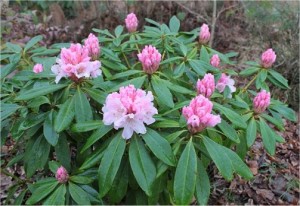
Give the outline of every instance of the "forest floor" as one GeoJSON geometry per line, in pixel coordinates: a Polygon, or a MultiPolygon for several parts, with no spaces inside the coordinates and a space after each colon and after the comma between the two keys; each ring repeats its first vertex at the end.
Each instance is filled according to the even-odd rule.
{"type": "MultiPolygon", "coordinates": [[[[299,112],[297,112],[298,118],[298,122],[294,123],[289,121],[285,121],[285,130],[280,134],[285,138],[286,142],[281,144],[277,144],[275,156],[269,156],[264,149],[259,136],[251,149],[247,154],[246,158],[246,162],[254,174],[254,178],[250,181],[245,181],[236,175],[232,182],[228,182],[221,177],[215,167],[211,167],[209,175],[212,184],[211,193],[209,204],[218,205],[239,205],[244,204],[251,205],[255,204],[282,205],[300,205],[300,169],[299,158],[300,144],[299,137],[300,131],[299,112]]],[[[4,36],[4,42],[10,40],[25,44],[33,35],[42,34],[46,37],[44,44],[49,45],[58,42],[62,42],[71,41],[75,42],[86,37],[90,30],[85,28],[87,28],[106,26],[108,29],[112,29],[117,25],[123,23],[118,18],[110,17],[105,17],[101,26],[97,26],[91,21],[84,22],[82,26],[74,26],[76,20],[72,19],[69,20],[61,14],[62,10],[53,8],[50,14],[55,17],[51,24],[52,25],[40,23],[36,26],[29,17],[18,14],[18,7],[11,8],[15,13],[11,19],[18,19],[14,23],[10,35],[4,36]],[[63,26],[59,22],[65,22],[63,26]]],[[[220,13],[215,29],[215,34],[213,47],[221,52],[237,51],[239,54],[236,59],[238,64],[235,68],[238,72],[245,67],[240,63],[249,60],[258,59],[261,52],[271,45],[262,43],[261,38],[251,33],[251,26],[247,23],[242,11],[232,9],[235,15],[227,18],[227,12],[220,13]],[[248,43],[251,38],[252,44],[248,43]]],[[[13,184],[15,180],[1,173],[1,186],[0,190],[1,204],[6,204],[7,192],[8,188],[13,184]]],[[[195,25],[200,26],[201,24],[196,21],[197,14],[190,13],[193,11],[188,11],[181,29],[188,30],[195,25]]],[[[22,179],[24,176],[24,169],[19,166],[14,166],[10,168],[10,173],[22,179]]],[[[1,153],[9,153],[12,147],[12,142],[7,142],[1,149],[1,153]]],[[[171,9],[164,5],[162,12],[172,15],[171,9]]],[[[286,99],[285,94],[279,92],[277,98],[286,99]]],[[[244,84],[244,80],[240,79],[236,79],[238,84],[244,84]]],[[[228,4],[228,8],[233,6],[228,4]]],[[[176,7],[183,7],[179,5],[176,7]]]]}

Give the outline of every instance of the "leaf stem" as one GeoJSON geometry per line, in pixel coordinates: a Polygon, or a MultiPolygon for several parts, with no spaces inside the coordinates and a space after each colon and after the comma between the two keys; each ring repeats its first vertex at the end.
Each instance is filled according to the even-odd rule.
{"type": "Polygon", "coordinates": [[[256,79],[258,76],[258,72],[253,78],[245,87],[242,91],[243,94],[249,87],[256,79]]]}
{"type": "Polygon", "coordinates": [[[128,69],[130,69],[130,65],[126,56],[122,51],[122,54],[126,62],[128,69]]]}

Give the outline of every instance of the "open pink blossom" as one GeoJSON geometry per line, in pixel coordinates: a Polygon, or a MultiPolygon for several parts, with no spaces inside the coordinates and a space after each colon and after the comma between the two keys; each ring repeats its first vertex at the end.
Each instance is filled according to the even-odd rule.
{"type": "MultiPolygon", "coordinates": [[[[228,86],[230,90],[230,94],[231,93],[235,92],[236,91],[236,87],[234,87],[234,85],[235,81],[231,78],[230,77],[230,76],[225,75],[227,74],[222,73],[221,77],[218,81],[216,87],[216,88],[219,92],[223,92],[226,86],[228,86]]],[[[230,98],[233,96],[231,94],[227,97],[230,98]]]]}
{"type": "Polygon", "coordinates": [[[43,70],[43,65],[41,64],[36,64],[35,66],[34,64],[33,71],[35,73],[41,73],[43,70]]]}
{"type": "Polygon", "coordinates": [[[265,92],[267,91],[263,90],[257,94],[253,101],[253,108],[256,113],[261,113],[265,111],[266,109],[270,104],[270,92],[265,92]]]}
{"type": "Polygon", "coordinates": [[[142,64],[143,70],[148,74],[152,74],[158,69],[161,59],[161,55],[157,49],[153,46],[149,45],[150,46],[145,46],[145,47],[142,51],[142,53],[140,53],[137,55],[139,59],[139,60],[142,64]]]}
{"type": "Polygon", "coordinates": [[[209,28],[207,24],[203,24],[201,27],[201,29],[199,35],[199,42],[202,44],[206,44],[209,40],[210,39],[210,35],[209,28]]]}
{"type": "Polygon", "coordinates": [[[185,106],[182,111],[183,115],[187,121],[189,131],[192,133],[197,133],[202,131],[207,127],[213,127],[221,122],[221,119],[219,115],[214,115],[210,112],[212,112],[213,105],[211,101],[207,98],[202,95],[198,95],[198,96],[192,99],[189,105],[190,106],[185,106]]]}
{"type": "Polygon", "coordinates": [[[100,61],[91,61],[91,57],[89,56],[89,52],[87,48],[82,46],[81,44],[71,44],[70,48],[62,48],[60,55],[60,56],[61,57],[56,60],[57,64],[53,65],[51,69],[52,72],[56,75],[56,79],[55,82],[58,83],[62,77],[68,77],[74,81],[77,81],[82,78],[87,78],[91,77],[95,78],[102,74],[100,69],[101,65],[100,61]]]}
{"type": "Polygon", "coordinates": [[[265,68],[270,68],[272,66],[276,59],[276,55],[274,51],[271,49],[269,49],[264,52],[263,53],[261,57],[261,65],[265,68]]]}
{"type": "Polygon", "coordinates": [[[128,14],[125,20],[126,27],[129,32],[131,33],[136,31],[138,26],[138,20],[135,14],[133,13],[129,13],[131,14],[128,14]]]}
{"type": "Polygon", "coordinates": [[[85,41],[84,43],[84,47],[88,50],[88,56],[90,56],[93,60],[97,60],[99,56],[100,52],[99,40],[98,39],[94,34],[90,33],[88,37],[85,41]]]}
{"type": "Polygon", "coordinates": [[[66,183],[68,181],[69,177],[67,170],[62,166],[58,168],[56,172],[56,179],[61,183],[66,183]]]}
{"type": "Polygon", "coordinates": [[[205,74],[204,78],[201,80],[198,79],[197,84],[197,92],[198,96],[200,94],[208,98],[212,95],[215,89],[215,87],[214,76],[210,73],[206,74],[205,74]]]}
{"type": "Polygon", "coordinates": [[[210,64],[214,67],[218,68],[220,64],[220,59],[218,55],[216,54],[215,54],[211,57],[210,62],[210,64]]]}
{"type": "Polygon", "coordinates": [[[107,96],[106,101],[102,109],[103,113],[103,121],[105,125],[109,125],[114,124],[114,129],[124,128],[122,135],[123,139],[130,139],[134,132],[141,134],[146,134],[146,128],[144,123],[148,125],[156,121],[153,117],[153,115],[158,113],[157,109],[154,106],[152,101],[154,99],[151,91],[146,92],[143,90],[135,88],[133,84],[128,86],[120,88],[119,92],[115,92],[107,96]]]}

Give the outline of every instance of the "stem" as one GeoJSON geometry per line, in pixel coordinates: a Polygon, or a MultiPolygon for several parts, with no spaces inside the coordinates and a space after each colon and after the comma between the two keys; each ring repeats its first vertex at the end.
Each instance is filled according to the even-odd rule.
{"type": "Polygon", "coordinates": [[[9,176],[16,180],[17,182],[22,184],[28,180],[23,180],[16,176],[12,174],[1,168],[0,171],[0,173],[2,173],[6,175],[7,176],[9,176]]]}
{"type": "Polygon", "coordinates": [[[122,53],[128,67],[128,69],[130,69],[130,65],[126,56],[122,51],[122,53]]]}
{"type": "MultiPolygon", "coordinates": [[[[136,42],[135,45],[138,51],[139,54],[140,52],[140,50],[136,42]]],[[[136,36],[134,35],[136,34],[133,35],[135,40],[137,40],[136,36]]]]}
{"type": "Polygon", "coordinates": [[[243,94],[249,87],[256,79],[258,75],[258,72],[254,77],[246,86],[242,91],[243,94]]]}

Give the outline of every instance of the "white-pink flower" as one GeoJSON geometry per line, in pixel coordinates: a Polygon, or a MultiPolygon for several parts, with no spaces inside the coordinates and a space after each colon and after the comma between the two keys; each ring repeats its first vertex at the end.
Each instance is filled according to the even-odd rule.
{"type": "Polygon", "coordinates": [[[274,51],[271,49],[269,49],[264,52],[263,53],[261,57],[261,64],[264,68],[268,68],[272,66],[276,59],[276,55],[274,51]]]}
{"type": "Polygon", "coordinates": [[[58,168],[56,172],[56,179],[61,183],[66,183],[68,181],[69,177],[67,170],[62,166],[58,168]]]}
{"type": "Polygon", "coordinates": [[[189,131],[192,133],[196,133],[200,132],[206,128],[207,127],[213,127],[221,122],[221,119],[219,115],[213,115],[212,112],[213,105],[211,101],[207,98],[202,95],[198,95],[198,96],[192,99],[189,105],[190,106],[185,106],[182,111],[183,116],[184,116],[187,121],[189,131]]]}
{"type": "Polygon", "coordinates": [[[220,64],[220,59],[218,55],[216,54],[215,54],[211,57],[210,62],[210,64],[214,67],[218,68],[220,64]]]}
{"type": "Polygon", "coordinates": [[[215,89],[215,87],[214,76],[210,73],[206,74],[202,80],[198,79],[197,84],[197,92],[198,96],[200,94],[208,98],[212,95],[215,89]]]}
{"type": "Polygon", "coordinates": [[[103,113],[103,121],[105,125],[109,125],[114,124],[114,129],[124,128],[121,136],[125,139],[130,139],[134,132],[141,134],[146,134],[146,128],[144,123],[148,125],[156,121],[153,117],[153,115],[158,113],[157,109],[154,106],[152,101],[154,99],[151,91],[146,92],[143,90],[135,88],[133,84],[128,86],[120,88],[119,92],[115,92],[107,96],[106,101],[102,109],[103,113]]]}
{"type": "Polygon", "coordinates": [[[126,27],[129,32],[132,33],[130,32],[135,32],[137,30],[138,24],[138,20],[135,14],[133,13],[129,13],[131,14],[128,14],[125,20],[126,27]]]}
{"type": "MultiPolygon", "coordinates": [[[[223,92],[226,86],[228,86],[230,90],[230,93],[232,93],[236,91],[236,87],[234,87],[234,85],[235,81],[231,78],[230,77],[230,76],[225,75],[227,74],[222,73],[221,77],[218,81],[216,87],[216,88],[219,92],[223,92]]],[[[229,94],[228,98],[231,98],[232,96],[233,95],[229,94]]]]}
{"type": "Polygon", "coordinates": [[[80,44],[71,44],[70,48],[62,48],[60,55],[60,57],[55,61],[58,63],[52,66],[51,71],[56,75],[56,79],[55,82],[58,83],[62,77],[68,77],[74,81],[77,81],[82,78],[87,78],[91,77],[95,78],[102,74],[100,69],[101,65],[100,61],[91,61],[91,57],[89,55],[89,50],[85,47],[84,47],[80,44]]]}
{"type": "Polygon", "coordinates": [[[265,111],[266,109],[270,104],[270,92],[266,92],[265,90],[261,90],[263,91],[259,92],[253,100],[253,108],[256,113],[261,113],[265,111]]]}
{"type": "Polygon", "coordinates": [[[161,55],[157,49],[154,46],[150,45],[149,46],[145,46],[145,47],[142,51],[142,53],[140,53],[137,55],[139,59],[139,60],[142,64],[143,70],[146,72],[144,73],[152,74],[158,69],[161,59],[161,55]]]}
{"type": "Polygon", "coordinates": [[[99,40],[98,39],[94,34],[90,33],[87,39],[86,39],[84,43],[84,47],[87,48],[88,52],[88,54],[92,59],[93,60],[97,60],[99,56],[100,52],[99,40]]]}
{"type": "Polygon", "coordinates": [[[202,44],[206,44],[209,40],[210,39],[210,35],[209,28],[207,24],[203,24],[201,27],[201,29],[199,35],[199,42],[202,44]]]}
{"type": "Polygon", "coordinates": [[[34,64],[33,71],[35,73],[41,73],[43,70],[43,65],[41,64],[36,64],[35,66],[34,64]]]}

